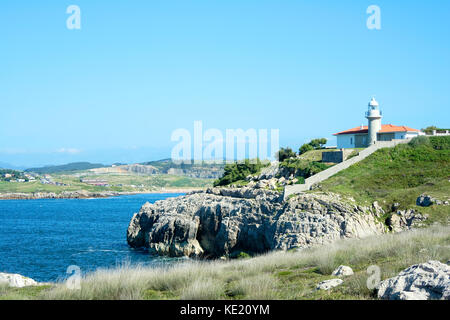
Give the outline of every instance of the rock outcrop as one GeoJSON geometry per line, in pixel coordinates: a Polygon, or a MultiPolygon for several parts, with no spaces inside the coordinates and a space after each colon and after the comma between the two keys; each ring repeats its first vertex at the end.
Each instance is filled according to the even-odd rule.
{"type": "Polygon", "coordinates": [[[409,209],[405,210],[398,210],[392,214],[390,218],[387,220],[387,224],[393,232],[398,232],[406,229],[410,229],[416,227],[421,227],[427,219],[428,217],[427,215],[423,215],[419,212],[413,209],[409,209]]]}
{"type": "Polygon", "coordinates": [[[448,200],[444,201],[437,199],[429,195],[423,194],[417,198],[416,203],[417,206],[428,207],[432,205],[449,205],[449,201],[448,200]]]}
{"type": "Polygon", "coordinates": [[[343,282],[343,280],[339,279],[329,279],[331,280],[326,280],[321,282],[317,285],[316,290],[329,290],[342,284],[343,282]]]}
{"type": "Polygon", "coordinates": [[[353,275],[354,273],[351,267],[342,265],[338,267],[338,268],[333,271],[332,275],[335,276],[343,277],[353,275]]]}
{"type": "Polygon", "coordinates": [[[380,283],[378,290],[378,297],[382,299],[393,300],[450,300],[450,266],[436,261],[429,261],[426,263],[414,265],[406,269],[395,277],[386,280],[380,283]]]}
{"type": "Polygon", "coordinates": [[[22,276],[23,275],[18,274],[0,273],[0,284],[6,284],[11,287],[15,287],[20,288],[28,286],[34,286],[39,284],[34,280],[30,278],[22,276]]]}
{"type": "Polygon", "coordinates": [[[77,199],[98,198],[102,198],[113,197],[133,193],[108,191],[100,192],[91,192],[83,190],[77,191],[64,191],[60,193],[46,192],[20,193],[4,193],[0,194],[0,200],[21,200],[44,199],[77,199]]]}
{"type": "Polygon", "coordinates": [[[281,193],[273,191],[251,188],[213,188],[206,191],[196,192],[178,198],[159,201],[154,204],[146,204],[133,217],[127,230],[127,241],[131,247],[147,247],[151,253],[162,255],[210,258],[229,256],[237,252],[260,253],[272,250],[286,250],[294,248],[302,248],[317,244],[329,243],[341,238],[362,237],[386,232],[386,228],[378,219],[384,212],[377,206],[363,207],[342,200],[337,194],[304,194],[293,197],[287,201],[283,201],[281,193]]]}

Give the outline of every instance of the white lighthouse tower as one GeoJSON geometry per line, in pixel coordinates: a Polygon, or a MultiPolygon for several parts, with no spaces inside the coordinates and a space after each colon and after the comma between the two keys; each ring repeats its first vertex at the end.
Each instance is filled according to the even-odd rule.
{"type": "Polygon", "coordinates": [[[368,144],[369,146],[373,144],[377,141],[377,134],[381,129],[381,122],[382,114],[380,110],[379,109],[379,105],[375,98],[372,98],[368,105],[368,110],[366,113],[366,117],[368,120],[368,144]]]}

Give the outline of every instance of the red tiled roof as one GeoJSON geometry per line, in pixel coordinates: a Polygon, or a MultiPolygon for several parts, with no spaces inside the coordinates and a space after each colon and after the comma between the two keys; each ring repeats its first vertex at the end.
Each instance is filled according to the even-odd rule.
{"type": "MultiPolygon", "coordinates": [[[[382,125],[382,127],[379,133],[403,132],[419,132],[419,130],[415,129],[405,126],[397,126],[389,124],[385,124],[387,125],[382,125]]],[[[368,133],[368,126],[359,126],[354,128],[340,132],[333,134],[336,135],[349,134],[364,133],[368,133]]]]}

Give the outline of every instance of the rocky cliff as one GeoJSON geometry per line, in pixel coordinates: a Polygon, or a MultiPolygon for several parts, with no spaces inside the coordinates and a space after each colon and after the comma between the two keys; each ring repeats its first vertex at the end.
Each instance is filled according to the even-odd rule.
{"type": "Polygon", "coordinates": [[[280,193],[263,189],[247,188],[213,188],[206,191],[192,193],[181,197],[159,201],[154,204],[147,203],[133,217],[127,230],[127,241],[131,247],[148,247],[151,253],[163,255],[214,258],[225,256],[231,256],[240,252],[260,253],[272,250],[284,250],[307,247],[316,244],[328,243],[341,238],[360,237],[386,232],[386,226],[378,219],[384,212],[376,203],[369,207],[359,206],[349,200],[344,200],[335,194],[302,194],[283,201],[280,193]]]}

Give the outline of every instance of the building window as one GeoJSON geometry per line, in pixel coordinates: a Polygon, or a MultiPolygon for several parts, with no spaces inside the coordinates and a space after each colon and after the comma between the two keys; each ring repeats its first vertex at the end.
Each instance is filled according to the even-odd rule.
{"type": "Polygon", "coordinates": [[[353,138],[350,139],[350,144],[353,144],[353,138]]]}

